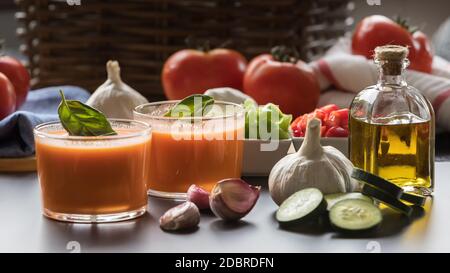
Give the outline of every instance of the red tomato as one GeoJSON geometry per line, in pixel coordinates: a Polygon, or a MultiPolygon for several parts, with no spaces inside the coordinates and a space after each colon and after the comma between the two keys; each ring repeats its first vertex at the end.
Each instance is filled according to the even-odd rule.
{"type": "Polygon", "coordinates": [[[338,110],[339,110],[339,107],[335,104],[328,104],[330,105],[326,105],[320,108],[319,109],[325,112],[327,116],[333,111],[338,110]]]}
{"type": "Polygon", "coordinates": [[[428,73],[431,73],[432,69],[433,56],[431,46],[427,36],[421,31],[417,31],[413,33],[413,37],[415,44],[415,57],[414,61],[411,61],[410,67],[411,69],[428,73]]]}
{"type": "Polygon", "coordinates": [[[348,123],[348,116],[349,110],[347,109],[339,109],[341,110],[332,111],[329,115],[327,119],[325,121],[326,126],[329,127],[342,126],[346,126],[348,123]]]}
{"type": "Polygon", "coordinates": [[[306,130],[307,126],[307,122],[314,117],[320,119],[322,123],[321,130],[321,137],[337,137],[348,136],[348,125],[349,109],[345,108],[340,110],[337,105],[331,104],[317,109],[312,112],[298,117],[292,122],[291,127],[294,137],[304,137],[306,130]]]}
{"type": "Polygon", "coordinates": [[[293,130],[293,135],[296,137],[303,137],[305,136],[305,132],[301,130],[298,128],[294,129],[293,130]]]}
{"type": "Polygon", "coordinates": [[[206,52],[190,49],[186,49],[177,52],[170,56],[164,65],[162,72],[162,82],[165,94],[169,100],[182,99],[190,95],[197,93],[202,93],[211,88],[224,87],[229,87],[242,90],[242,84],[247,62],[245,58],[239,53],[233,50],[225,49],[216,49],[206,52]]]}
{"type": "MultiPolygon", "coordinates": [[[[307,122],[314,117],[320,119],[323,125],[326,116],[325,112],[320,109],[316,109],[314,112],[300,116],[294,120],[291,124],[291,129],[293,130],[294,136],[298,137],[300,136],[304,136],[305,132],[306,132],[307,122]]],[[[326,131],[326,126],[324,125],[321,129],[321,135],[323,135],[326,131]]]]}
{"type": "Polygon", "coordinates": [[[392,20],[382,15],[372,15],[365,18],[358,23],[353,34],[352,41],[352,54],[362,55],[369,59],[373,58],[375,47],[390,44],[402,45],[413,49],[413,40],[409,32],[404,28],[392,20]]]}
{"type": "Polygon", "coordinates": [[[347,108],[343,108],[345,109],[341,109],[335,112],[335,115],[338,115],[340,120],[339,126],[340,125],[342,127],[348,127],[349,115],[349,109],[347,108]]]}
{"type": "Polygon", "coordinates": [[[321,123],[324,124],[324,122],[325,118],[329,115],[326,112],[321,109],[315,109],[313,113],[313,117],[315,117],[321,120],[321,123]]]}
{"type": "Polygon", "coordinates": [[[325,137],[348,137],[349,133],[349,131],[341,127],[330,127],[325,134],[325,137]]]}
{"type": "Polygon", "coordinates": [[[339,122],[340,122],[338,118],[337,118],[333,115],[329,114],[331,115],[325,120],[325,124],[328,128],[336,126],[339,126],[339,122]]]}
{"type": "Polygon", "coordinates": [[[308,65],[301,61],[294,63],[277,61],[271,54],[263,54],[253,59],[250,63],[244,77],[244,92],[254,98],[258,104],[265,104],[271,102],[279,106],[282,112],[292,115],[296,117],[314,110],[318,102],[320,93],[320,87],[312,70],[308,65]]]}
{"type": "Polygon", "coordinates": [[[297,117],[291,124],[291,128],[297,127],[302,120],[303,120],[304,116],[304,115],[297,117]]]}
{"type": "Polygon", "coordinates": [[[15,111],[16,107],[16,94],[14,88],[14,87],[8,78],[4,74],[0,72],[0,120],[1,120],[7,116],[15,111]]]}
{"type": "Polygon", "coordinates": [[[308,119],[308,114],[304,114],[296,118],[291,124],[291,128],[295,137],[304,137],[305,135],[307,119],[308,119]]]}
{"type": "Polygon", "coordinates": [[[298,125],[298,126],[302,131],[306,132],[307,125],[308,121],[312,118],[312,113],[308,113],[310,114],[304,114],[303,117],[304,117],[298,125]]]}
{"type": "Polygon", "coordinates": [[[384,16],[378,15],[373,15],[365,18],[358,23],[353,34],[352,41],[352,54],[362,55],[369,59],[373,58],[375,47],[389,44],[405,46],[409,48],[409,54],[408,58],[411,64],[409,68],[427,73],[431,73],[432,58],[432,54],[427,37],[422,32],[417,32],[413,35],[403,26],[384,16]]]}
{"type": "Polygon", "coordinates": [[[10,81],[14,87],[16,95],[16,110],[25,102],[30,86],[30,76],[27,69],[25,67],[21,62],[11,57],[7,56],[2,56],[0,59],[0,72],[4,74],[10,81]]]}

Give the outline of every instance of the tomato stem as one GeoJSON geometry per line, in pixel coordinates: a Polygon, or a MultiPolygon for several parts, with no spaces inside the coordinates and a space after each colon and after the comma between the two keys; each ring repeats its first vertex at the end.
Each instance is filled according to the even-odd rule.
{"type": "Polygon", "coordinates": [[[403,28],[407,30],[409,33],[414,34],[414,32],[418,31],[419,29],[419,27],[415,26],[411,26],[408,19],[402,17],[397,15],[397,16],[394,17],[394,21],[403,28]]]}
{"type": "Polygon", "coordinates": [[[230,39],[223,41],[220,45],[216,46],[211,46],[211,41],[208,39],[204,39],[195,37],[191,35],[187,37],[186,36],[185,43],[188,48],[192,48],[196,49],[200,51],[207,52],[214,48],[225,48],[229,46],[229,45],[233,43],[234,42],[230,39]]]}
{"type": "Polygon", "coordinates": [[[210,51],[211,50],[210,41],[207,39],[199,39],[191,35],[187,37],[186,36],[185,43],[188,48],[194,48],[201,51],[206,52],[210,51]]]}
{"type": "Polygon", "coordinates": [[[277,62],[278,61],[283,62],[296,63],[299,59],[300,58],[298,50],[293,46],[289,47],[282,45],[278,46],[276,46],[271,49],[271,54],[277,62]]]}

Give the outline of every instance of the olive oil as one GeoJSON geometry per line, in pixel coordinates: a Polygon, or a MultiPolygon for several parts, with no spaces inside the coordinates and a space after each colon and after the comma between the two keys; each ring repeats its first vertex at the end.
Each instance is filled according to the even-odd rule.
{"type": "Polygon", "coordinates": [[[432,127],[431,120],[424,120],[410,113],[402,116],[398,116],[394,119],[384,119],[378,120],[374,123],[351,116],[349,125],[351,133],[350,136],[350,158],[355,166],[380,176],[410,191],[418,191],[422,193],[432,186],[433,167],[431,143],[433,141],[430,137],[430,131],[432,127]]]}
{"type": "Polygon", "coordinates": [[[388,45],[375,48],[375,62],[379,67],[379,78],[377,84],[367,87],[356,95],[351,104],[349,118],[349,150],[350,158],[354,165],[366,171],[379,176],[403,188],[404,191],[428,195],[432,194],[434,187],[434,142],[435,116],[430,102],[415,88],[405,81],[404,72],[409,63],[407,59],[408,49],[402,46],[388,45]]]}

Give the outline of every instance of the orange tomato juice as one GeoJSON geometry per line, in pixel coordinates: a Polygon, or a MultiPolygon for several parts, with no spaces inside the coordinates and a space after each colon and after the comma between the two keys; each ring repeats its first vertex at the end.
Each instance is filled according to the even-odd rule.
{"type": "Polygon", "coordinates": [[[195,132],[190,135],[188,139],[183,139],[175,133],[152,130],[152,135],[149,165],[149,176],[148,185],[149,189],[157,191],[166,192],[185,193],[191,184],[196,184],[210,191],[215,183],[222,179],[240,177],[242,166],[243,142],[242,138],[244,127],[235,129],[230,132],[225,131],[221,132],[209,133],[195,132]],[[233,137],[226,138],[227,134],[233,137]]]}
{"type": "MultiPolygon", "coordinates": [[[[36,137],[36,146],[37,168],[42,191],[43,209],[56,213],[79,214],[110,214],[131,211],[143,208],[147,205],[146,184],[146,171],[144,162],[150,141],[149,135],[136,138],[113,140],[100,140],[85,144],[84,141],[58,140],[36,137]]],[[[120,137],[134,132],[133,130],[123,129],[116,129],[120,137]]],[[[51,131],[46,134],[65,135],[65,131],[51,131]]]]}

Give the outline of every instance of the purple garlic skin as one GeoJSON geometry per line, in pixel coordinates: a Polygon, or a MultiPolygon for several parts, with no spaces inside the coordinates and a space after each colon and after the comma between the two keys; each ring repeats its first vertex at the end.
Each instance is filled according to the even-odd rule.
{"type": "Polygon", "coordinates": [[[173,231],[186,229],[190,229],[195,227],[199,224],[200,220],[200,214],[199,210],[195,204],[191,202],[187,201],[168,210],[160,217],[159,222],[161,229],[169,231],[173,231]]]}
{"type": "Polygon", "coordinates": [[[200,210],[210,209],[209,200],[209,192],[202,188],[194,184],[192,184],[189,188],[187,192],[187,200],[194,203],[200,210]]]}
{"type": "Polygon", "coordinates": [[[261,187],[249,185],[244,180],[232,178],[234,179],[226,179],[218,182],[211,192],[209,200],[211,209],[215,215],[226,221],[236,221],[242,218],[250,212],[256,203],[259,197],[261,187]]]}

